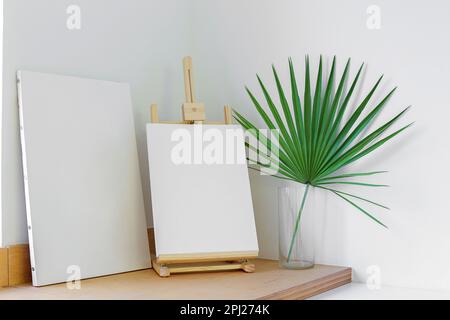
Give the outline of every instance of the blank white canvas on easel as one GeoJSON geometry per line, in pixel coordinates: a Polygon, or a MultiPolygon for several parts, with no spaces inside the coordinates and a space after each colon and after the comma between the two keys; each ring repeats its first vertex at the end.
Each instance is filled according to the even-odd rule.
{"type": "Polygon", "coordinates": [[[127,84],[23,71],[18,71],[18,87],[26,203],[33,285],[39,286],[67,281],[70,276],[76,276],[79,270],[82,279],[140,269],[150,268],[150,260],[147,235],[147,228],[138,162],[134,123],[129,88],[127,84]]]}
{"type": "MultiPolygon", "coordinates": [[[[179,143],[172,139],[173,132],[180,129],[185,130],[193,137],[196,125],[164,124],[147,124],[147,131],[151,193],[155,233],[156,253],[158,257],[165,255],[214,254],[219,253],[242,253],[242,257],[257,255],[258,247],[248,171],[245,156],[244,140],[238,140],[236,150],[236,164],[208,164],[203,161],[199,164],[178,164],[172,160],[173,147],[179,143]]],[[[225,130],[242,130],[239,126],[227,125],[202,125],[204,132],[213,129],[225,136],[225,130]]]]}

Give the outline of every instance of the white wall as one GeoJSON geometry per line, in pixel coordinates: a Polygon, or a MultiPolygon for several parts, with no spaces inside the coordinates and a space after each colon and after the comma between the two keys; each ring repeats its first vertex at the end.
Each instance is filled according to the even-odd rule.
{"type": "MultiPolygon", "coordinates": [[[[196,0],[194,23],[196,49],[194,58],[201,63],[198,72],[198,94],[215,116],[219,116],[221,104],[228,103],[255,120],[259,119],[243,89],[246,84],[261,96],[254,74],[258,72],[273,87],[270,65],[275,63],[287,84],[287,58],[292,55],[299,73],[303,74],[304,55],[309,53],[315,63],[320,53],[328,60],[336,53],[341,71],[347,57],[352,57],[354,71],[363,60],[367,63],[362,94],[367,92],[368,87],[381,73],[386,74],[380,95],[395,85],[399,85],[398,91],[376,122],[381,122],[411,103],[414,107],[403,121],[416,120],[413,128],[365,161],[353,166],[353,170],[390,170],[388,174],[373,180],[390,184],[390,189],[347,188],[389,205],[391,209],[388,213],[371,208],[391,228],[383,230],[354,209],[329,195],[328,210],[324,233],[325,237],[316,254],[319,262],[353,266],[356,280],[366,281],[366,268],[371,265],[380,266],[382,283],[403,286],[450,289],[450,232],[450,207],[447,196],[448,165],[450,154],[448,143],[449,129],[448,125],[450,93],[448,75],[450,68],[450,45],[445,36],[450,27],[450,4],[446,1],[421,2],[417,1],[369,1],[363,0],[331,1],[248,0],[218,1],[196,0]],[[366,26],[367,15],[366,10],[373,3],[381,8],[381,30],[369,30],[366,26]]],[[[277,258],[276,210],[276,188],[278,184],[270,178],[253,175],[252,183],[259,235],[263,256],[277,258]]]]}
{"type": "Polygon", "coordinates": [[[189,7],[187,2],[182,1],[114,0],[4,0],[4,65],[3,82],[4,94],[3,99],[1,179],[2,199],[2,246],[27,242],[21,161],[16,100],[15,74],[17,69],[22,69],[87,77],[130,83],[134,108],[140,160],[147,211],[150,217],[150,209],[144,128],[144,124],[149,121],[149,107],[152,102],[157,102],[160,106],[161,117],[179,117],[179,107],[184,99],[183,78],[181,64],[182,57],[190,52],[188,14],[189,7]],[[81,11],[81,30],[69,31],[66,27],[67,14],[65,9],[72,4],[80,5],[81,11]]]}
{"type": "MultiPolygon", "coordinates": [[[[316,63],[319,53],[328,59],[336,53],[341,71],[346,57],[353,57],[353,70],[364,60],[367,64],[361,95],[379,74],[386,74],[380,95],[396,84],[400,86],[398,92],[377,120],[378,124],[410,103],[414,106],[402,123],[409,119],[417,121],[414,127],[383,150],[354,166],[354,170],[389,169],[389,174],[374,180],[392,185],[390,190],[347,188],[389,205],[393,209],[387,213],[371,208],[391,229],[383,230],[354,209],[329,195],[327,220],[324,226],[324,239],[317,251],[318,262],[353,266],[356,280],[365,281],[367,267],[374,264],[380,266],[382,283],[412,287],[450,289],[450,234],[447,230],[450,223],[446,184],[449,174],[446,168],[450,155],[447,139],[449,132],[447,121],[450,114],[448,82],[450,44],[444,39],[450,23],[447,17],[450,6],[445,0],[429,2],[398,0],[295,1],[291,0],[217,0],[174,1],[40,0],[5,0],[4,83],[2,178],[3,239],[6,244],[26,242],[15,94],[15,69],[21,68],[131,82],[145,191],[148,192],[143,126],[148,117],[148,104],[154,100],[167,109],[161,110],[162,116],[178,116],[179,104],[183,99],[180,58],[188,53],[194,56],[198,99],[206,103],[208,118],[222,118],[222,106],[229,103],[256,121],[258,118],[244,90],[245,83],[260,96],[254,74],[258,72],[265,81],[271,83],[270,63],[275,63],[287,83],[287,57],[293,56],[298,71],[302,75],[304,54],[309,53],[316,63]],[[83,11],[83,26],[81,31],[71,32],[65,29],[65,8],[71,2],[80,4],[83,11]],[[368,30],[366,8],[373,3],[381,7],[381,30],[368,30]]],[[[252,185],[262,256],[277,258],[276,189],[279,183],[270,178],[252,175],[252,185]]]]}

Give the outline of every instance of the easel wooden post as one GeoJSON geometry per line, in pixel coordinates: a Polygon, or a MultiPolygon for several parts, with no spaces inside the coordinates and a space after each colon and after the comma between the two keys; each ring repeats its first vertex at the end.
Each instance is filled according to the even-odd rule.
{"type": "Polygon", "coordinates": [[[218,125],[223,124],[228,125],[233,123],[232,118],[232,111],[231,107],[227,106],[224,107],[224,122],[206,122],[205,108],[203,103],[196,103],[195,100],[193,78],[192,57],[185,57],[183,60],[185,91],[186,102],[182,106],[182,121],[160,121],[159,118],[157,104],[151,104],[151,123],[176,124],[198,124],[202,123],[207,124],[213,124],[218,125]]]}
{"type": "MultiPolygon", "coordinates": [[[[152,262],[154,270],[162,277],[168,277],[172,274],[178,273],[197,272],[220,271],[241,270],[250,273],[255,271],[255,265],[247,260],[251,258],[256,258],[256,255],[252,256],[243,256],[238,253],[208,254],[204,254],[176,255],[168,257],[162,257],[152,256],[152,262]]],[[[204,124],[227,125],[232,124],[232,109],[228,106],[224,107],[224,122],[206,122],[205,108],[203,103],[199,103],[195,102],[192,61],[191,57],[185,57],[183,60],[185,89],[186,102],[182,104],[182,121],[160,121],[156,104],[151,105],[151,123],[176,124],[204,124]]]]}

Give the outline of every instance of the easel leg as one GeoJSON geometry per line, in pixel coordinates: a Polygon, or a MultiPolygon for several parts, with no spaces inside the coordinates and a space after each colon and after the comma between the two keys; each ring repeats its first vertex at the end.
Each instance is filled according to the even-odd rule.
{"type": "Polygon", "coordinates": [[[156,259],[152,259],[152,263],[153,269],[157,272],[160,277],[169,277],[170,275],[170,270],[165,264],[161,264],[156,261],[156,259]]]}
{"type": "Polygon", "coordinates": [[[168,265],[159,263],[153,258],[153,269],[157,272],[159,276],[164,277],[169,277],[173,274],[182,273],[203,272],[222,271],[242,270],[247,273],[251,273],[255,272],[255,265],[247,260],[246,259],[237,261],[229,261],[225,264],[218,263],[214,264],[202,263],[178,264],[168,265]]]}
{"type": "Polygon", "coordinates": [[[255,272],[256,266],[255,268],[255,264],[252,263],[248,260],[243,260],[241,263],[242,269],[244,272],[251,273],[255,272]]]}

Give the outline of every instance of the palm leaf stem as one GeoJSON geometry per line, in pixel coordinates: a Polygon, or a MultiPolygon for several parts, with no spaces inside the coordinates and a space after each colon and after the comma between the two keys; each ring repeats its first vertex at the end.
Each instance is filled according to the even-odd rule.
{"type": "Polygon", "coordinates": [[[300,221],[308,193],[310,184],[306,184],[306,185],[303,197],[299,211],[296,220],[294,231],[291,240],[290,244],[287,258],[287,262],[291,261],[290,260],[293,248],[297,235],[299,232],[300,221]]]}

